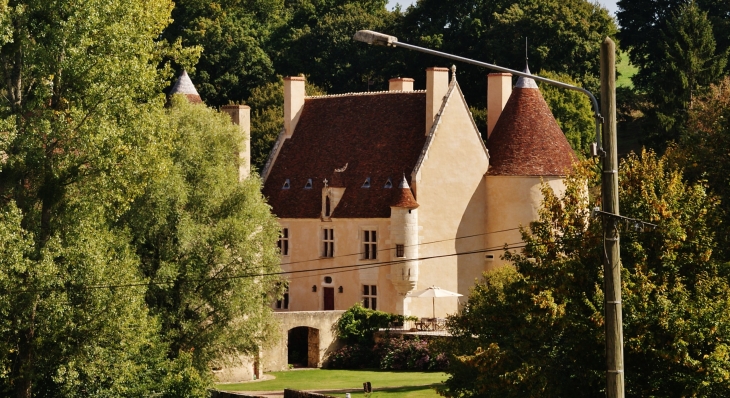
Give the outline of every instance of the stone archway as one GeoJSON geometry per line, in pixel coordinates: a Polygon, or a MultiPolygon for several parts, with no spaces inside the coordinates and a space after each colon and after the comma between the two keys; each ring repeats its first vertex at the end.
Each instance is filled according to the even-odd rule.
{"type": "Polygon", "coordinates": [[[320,362],[320,349],[319,345],[320,341],[319,333],[319,329],[305,326],[298,326],[287,331],[287,363],[296,367],[318,367],[320,362]]]}

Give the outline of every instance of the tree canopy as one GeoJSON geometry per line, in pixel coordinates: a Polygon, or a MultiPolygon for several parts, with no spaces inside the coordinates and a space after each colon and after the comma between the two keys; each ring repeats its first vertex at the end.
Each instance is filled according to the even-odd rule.
{"type": "MultiPolygon", "coordinates": [[[[0,306],[0,395],[17,397],[160,396],[206,396],[211,382],[208,359],[220,350],[221,334],[245,331],[229,338],[227,348],[244,352],[266,336],[252,331],[265,322],[267,312],[261,306],[275,286],[268,279],[199,283],[197,296],[186,291],[191,286],[182,269],[192,277],[211,279],[205,268],[227,260],[232,264],[243,264],[255,271],[270,268],[275,256],[276,229],[254,181],[232,185],[227,170],[236,168],[231,129],[216,130],[224,122],[206,123],[204,108],[165,109],[163,90],[172,75],[168,60],[189,59],[195,52],[159,41],[173,9],[172,1],[48,1],[26,0],[0,6],[0,57],[3,94],[0,98],[0,306]],[[175,234],[176,241],[196,247],[162,246],[155,266],[142,260],[139,237],[158,237],[157,243],[167,243],[165,234],[153,234],[147,229],[135,230],[128,217],[131,212],[154,225],[165,217],[180,216],[187,227],[165,232],[197,233],[196,241],[175,234]],[[172,204],[200,202],[198,217],[217,210],[218,222],[203,228],[172,204]],[[231,295],[232,310],[211,299],[212,292],[245,286],[256,294],[245,299],[231,295]],[[179,306],[150,305],[169,291],[158,287],[176,277],[179,306]],[[207,187],[201,181],[180,179],[191,171],[180,165],[181,160],[199,167],[196,177],[209,179],[207,187]],[[186,148],[184,139],[201,141],[204,133],[218,138],[199,148],[186,148]],[[217,317],[189,316],[198,305],[214,307],[217,317]],[[193,337],[189,318],[203,319],[207,328],[193,337]],[[182,183],[221,194],[202,198],[182,183]],[[225,224],[243,218],[247,221],[235,226],[225,224]],[[172,206],[153,208],[142,203],[172,206]],[[161,200],[157,204],[149,200],[150,195],[161,200]],[[189,118],[201,118],[196,125],[189,118]]],[[[228,266],[212,275],[228,276],[228,266]]]]}
{"type": "MultiPolygon", "coordinates": [[[[448,396],[596,396],[604,391],[605,357],[603,308],[602,227],[600,219],[590,217],[591,202],[586,188],[597,181],[594,165],[589,162],[568,180],[565,196],[558,197],[546,185],[543,189],[545,200],[539,219],[522,232],[527,247],[519,254],[506,252],[505,256],[515,264],[487,274],[483,281],[475,286],[463,311],[449,320],[448,327],[456,338],[447,345],[452,356],[448,379],[442,391],[448,396]]],[[[713,228],[717,215],[717,202],[702,185],[685,182],[681,172],[668,159],[646,151],[640,155],[630,155],[620,166],[620,201],[625,215],[658,224],[655,230],[635,230],[629,227],[622,231],[622,276],[626,379],[627,396],[722,396],[727,391],[728,351],[730,316],[728,265],[713,259],[715,244],[713,228]]]]}

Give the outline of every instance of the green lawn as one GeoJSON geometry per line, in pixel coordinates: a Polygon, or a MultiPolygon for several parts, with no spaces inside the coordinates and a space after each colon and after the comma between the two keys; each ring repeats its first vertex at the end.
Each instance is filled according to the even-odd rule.
{"type": "Polygon", "coordinates": [[[617,66],[617,71],[619,75],[617,77],[616,86],[619,87],[623,86],[624,87],[632,88],[633,84],[631,81],[631,77],[637,73],[638,68],[630,63],[628,53],[622,51],[620,55],[621,59],[617,66]]]}
{"type": "MultiPolygon", "coordinates": [[[[278,391],[287,388],[302,390],[357,389],[362,392],[362,383],[370,381],[374,390],[388,388],[383,391],[373,391],[372,398],[382,397],[395,398],[438,397],[437,393],[429,386],[438,384],[447,378],[446,373],[438,372],[402,372],[371,370],[336,370],[315,369],[278,372],[271,372],[275,379],[257,382],[230,384],[221,384],[216,386],[219,390],[230,391],[278,391]]],[[[335,396],[344,397],[346,393],[327,393],[335,396]]],[[[353,393],[352,397],[362,397],[363,393],[353,393]]]]}

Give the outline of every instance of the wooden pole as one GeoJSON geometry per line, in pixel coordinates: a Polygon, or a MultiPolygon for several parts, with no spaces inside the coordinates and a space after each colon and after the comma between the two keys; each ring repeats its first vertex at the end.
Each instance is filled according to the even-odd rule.
{"type": "MultiPolygon", "coordinates": [[[[624,374],[622,320],[620,265],[619,236],[616,217],[606,216],[604,220],[604,239],[605,315],[607,370],[607,398],[624,398],[624,374]]],[[[602,140],[605,156],[603,161],[602,192],[603,212],[619,215],[618,184],[617,135],[616,124],[615,67],[615,44],[610,38],[606,38],[601,46],[600,70],[601,84],[601,112],[604,118],[603,125],[603,136],[602,140]]]]}

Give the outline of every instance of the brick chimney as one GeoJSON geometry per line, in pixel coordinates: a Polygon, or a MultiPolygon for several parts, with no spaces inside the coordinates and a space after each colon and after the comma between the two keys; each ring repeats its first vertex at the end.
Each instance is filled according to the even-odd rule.
{"type": "Polygon", "coordinates": [[[493,130],[512,92],[512,74],[508,73],[490,73],[488,76],[487,101],[487,139],[493,130]]]}
{"type": "Polygon", "coordinates": [[[300,116],[304,105],[305,91],[305,78],[300,76],[296,76],[292,77],[284,77],[284,125],[286,138],[291,138],[292,135],[300,116]]]}
{"type": "Polygon", "coordinates": [[[410,78],[403,78],[397,77],[399,78],[394,78],[389,80],[389,91],[413,91],[414,79],[410,78]]]}
{"type": "Polygon", "coordinates": [[[229,115],[233,124],[238,125],[243,135],[243,140],[240,153],[239,154],[240,161],[239,168],[239,182],[246,178],[250,175],[250,107],[246,105],[226,105],[221,107],[221,110],[229,115]]]}
{"type": "Polygon", "coordinates": [[[432,67],[426,69],[426,130],[425,134],[428,135],[432,127],[435,118],[441,107],[443,100],[448,90],[448,75],[449,69],[440,67],[432,67]]]}

